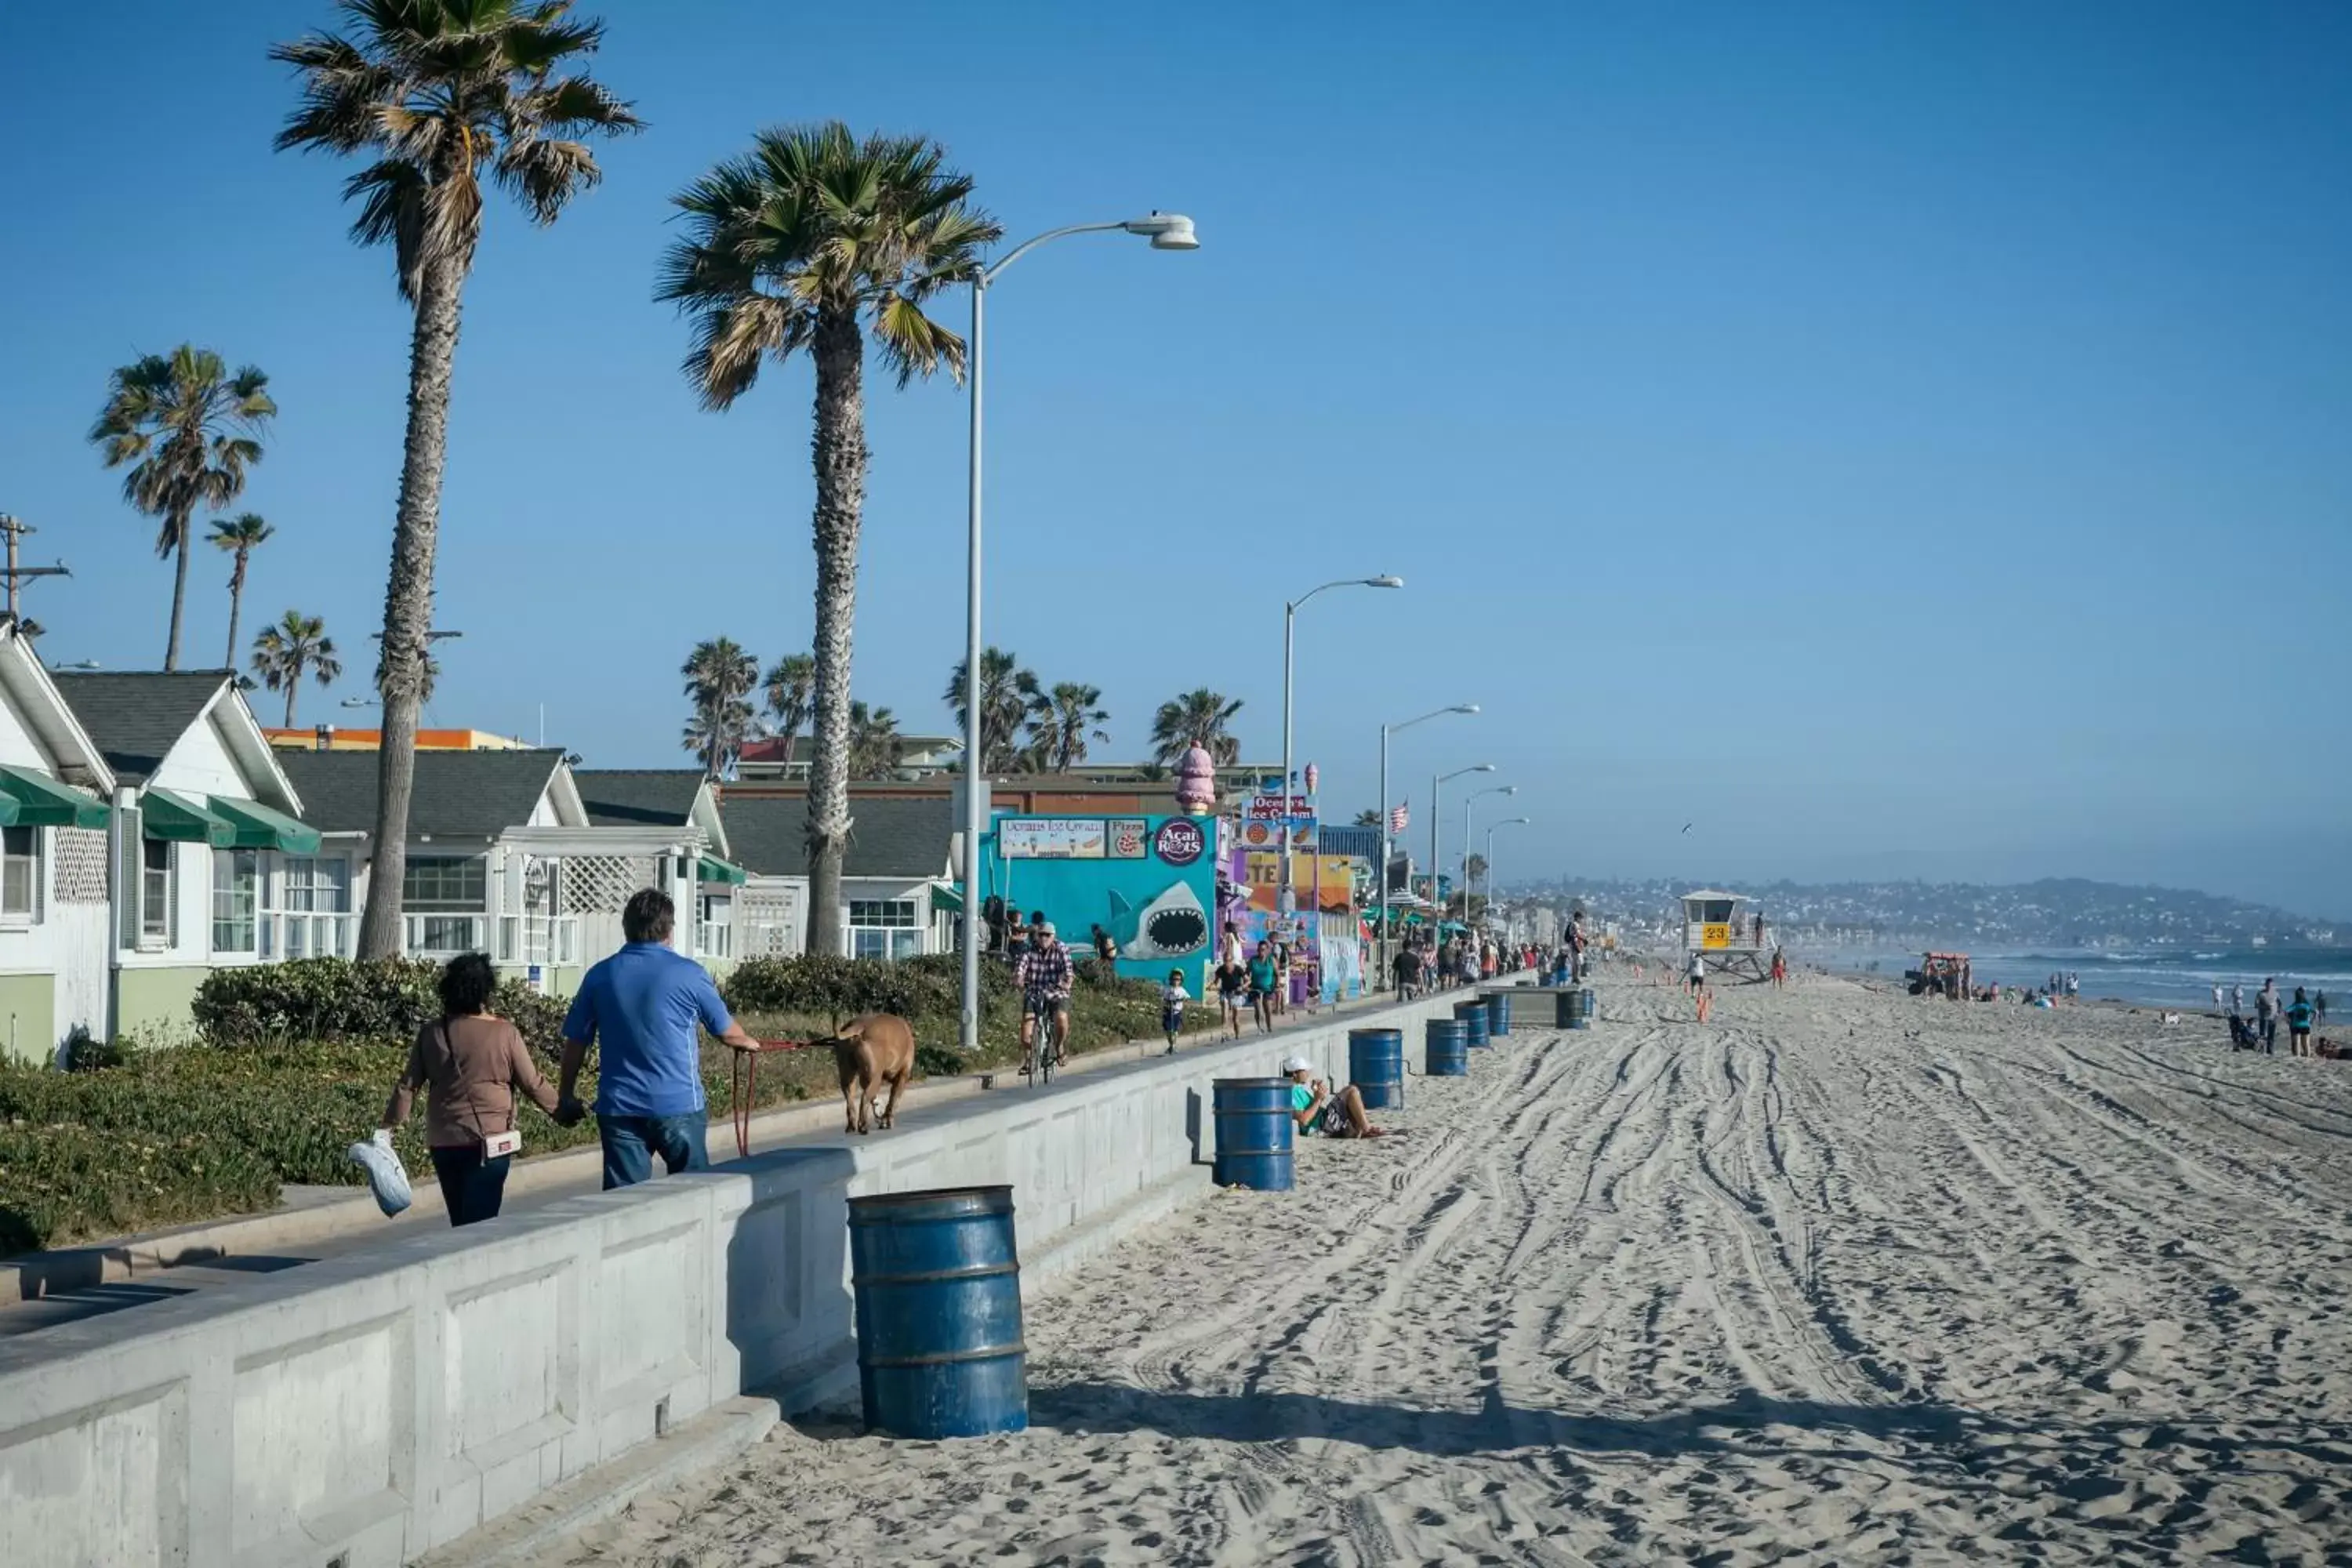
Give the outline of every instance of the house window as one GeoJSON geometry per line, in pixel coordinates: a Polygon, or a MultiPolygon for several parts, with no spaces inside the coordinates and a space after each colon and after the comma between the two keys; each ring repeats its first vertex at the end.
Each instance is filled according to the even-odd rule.
{"type": "Polygon", "coordinates": [[[212,897],[212,947],[215,952],[251,953],[257,952],[259,868],[259,853],[252,849],[222,849],[214,851],[212,897]]]}
{"type": "Polygon", "coordinates": [[[889,900],[853,900],[849,901],[849,948],[852,957],[891,960],[918,956],[921,952],[922,934],[919,925],[918,900],[911,899],[889,900]]]}
{"type": "Polygon", "coordinates": [[[351,906],[351,867],[348,858],[296,857],[285,859],[282,876],[284,891],[281,907],[287,911],[304,913],[348,913],[351,906]]]}
{"type": "Polygon", "coordinates": [[[41,878],[39,831],[29,825],[0,828],[0,915],[13,921],[28,922],[37,918],[41,878]]]}
{"type": "Polygon", "coordinates": [[[404,865],[403,907],[411,911],[481,911],[487,908],[486,857],[410,856],[404,865]]]}
{"type": "Polygon", "coordinates": [[[172,944],[173,929],[173,847],[170,841],[156,839],[142,840],[140,940],[142,943],[172,944]]]}

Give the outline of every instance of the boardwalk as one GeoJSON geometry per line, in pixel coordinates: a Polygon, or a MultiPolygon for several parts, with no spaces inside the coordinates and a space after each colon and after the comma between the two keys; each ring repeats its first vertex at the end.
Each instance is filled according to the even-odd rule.
{"type": "Polygon", "coordinates": [[[1666,990],[1612,987],[1592,1034],[1518,1033],[1462,1081],[1413,1082],[1402,1141],[1307,1147],[1297,1194],[1220,1194],[1083,1269],[1030,1308],[1034,1430],[952,1446],[894,1442],[818,1421],[781,1431],[747,1460],[546,1555],[551,1563],[1132,1563],[2140,1562],[2352,1563],[2352,1514],[2340,1500],[2352,1463],[2352,1065],[2231,1056],[2203,1028],[2159,1028],[2151,1015],[1937,1005],[1821,980],[1784,994],[1731,989],[1706,1029],[1666,990]]]}

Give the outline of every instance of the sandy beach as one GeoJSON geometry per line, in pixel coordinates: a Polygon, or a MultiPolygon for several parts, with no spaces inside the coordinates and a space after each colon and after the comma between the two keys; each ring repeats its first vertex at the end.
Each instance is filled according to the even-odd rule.
{"type": "Polygon", "coordinates": [[[2165,1028],[2153,1012],[1945,1005],[1810,976],[1786,992],[1729,987],[1704,1028],[1675,991],[1603,982],[1601,1027],[1578,1035],[1521,1029],[1462,1080],[1412,1080],[1402,1140],[1305,1144],[1295,1194],[1218,1194],[1059,1281],[1028,1306],[1033,1429],[1003,1438],[933,1445],[861,1436],[851,1418],[788,1424],[743,1460],[570,1542],[542,1564],[1171,1563],[2352,1563],[2352,1064],[2231,1055],[2209,1023],[2165,1028]]]}

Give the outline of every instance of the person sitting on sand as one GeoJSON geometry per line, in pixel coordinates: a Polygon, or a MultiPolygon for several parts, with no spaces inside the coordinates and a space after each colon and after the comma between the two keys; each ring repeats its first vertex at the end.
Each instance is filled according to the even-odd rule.
{"type": "Polygon", "coordinates": [[[1360,1090],[1352,1083],[1332,1092],[1321,1080],[1311,1077],[1312,1064],[1306,1057],[1294,1055],[1284,1061],[1282,1072],[1292,1083],[1293,1119],[1300,1131],[1339,1138],[1377,1138],[1389,1133],[1370,1124],[1360,1090]]]}

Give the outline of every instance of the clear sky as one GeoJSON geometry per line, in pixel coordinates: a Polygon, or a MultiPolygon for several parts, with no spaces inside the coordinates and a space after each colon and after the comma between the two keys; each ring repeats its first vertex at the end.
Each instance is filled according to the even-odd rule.
{"type": "MultiPolygon", "coordinates": [[[[686,331],[650,294],[672,192],[764,124],[826,118],[941,138],[1013,234],[1163,207],[1195,216],[1204,247],[1168,256],[1120,237],[1070,240],[1024,261],[991,298],[988,636],[1045,677],[1102,686],[1116,753],[1140,753],[1156,704],[1202,684],[1241,698],[1246,751],[1278,755],[1282,601],[1330,576],[1401,573],[1405,592],[1328,594],[1301,613],[1297,755],[1320,763],[1331,816],[1372,804],[1378,722],[1465,700],[1486,710],[1399,736],[1395,786],[1424,826],[1431,772],[1488,760],[1520,787],[1501,871],[2175,880],[2352,917],[2345,679],[2352,515],[2352,8],[2335,4],[1258,5],[824,7],[719,0],[607,0],[600,73],[652,126],[603,153],[608,180],[548,232],[497,209],[467,300],[445,507],[439,625],[459,629],[430,721],[545,733],[599,764],[682,764],[677,666],[697,639],[727,633],[767,659],[806,646],[811,620],[809,373],[775,373],[729,416],[700,414],[677,370],[686,331]]],[[[253,563],[247,626],[294,606],[326,616],[349,672],[301,716],[373,722],[336,700],[367,693],[395,493],[408,328],[385,256],[348,244],[336,163],[268,150],[293,89],[266,47],[331,19],[322,0],[0,8],[0,496],[77,574],[27,590],[52,660],[159,665],[170,574],[84,437],[111,366],[188,339],[267,369],[282,412],[244,502],[280,528],[253,563]]],[[[961,649],[964,401],[944,383],[875,393],[856,689],[915,732],[952,728],[940,694],[961,649]]],[[[206,552],[191,587],[191,653],[219,658],[227,562],[206,552]]]]}

